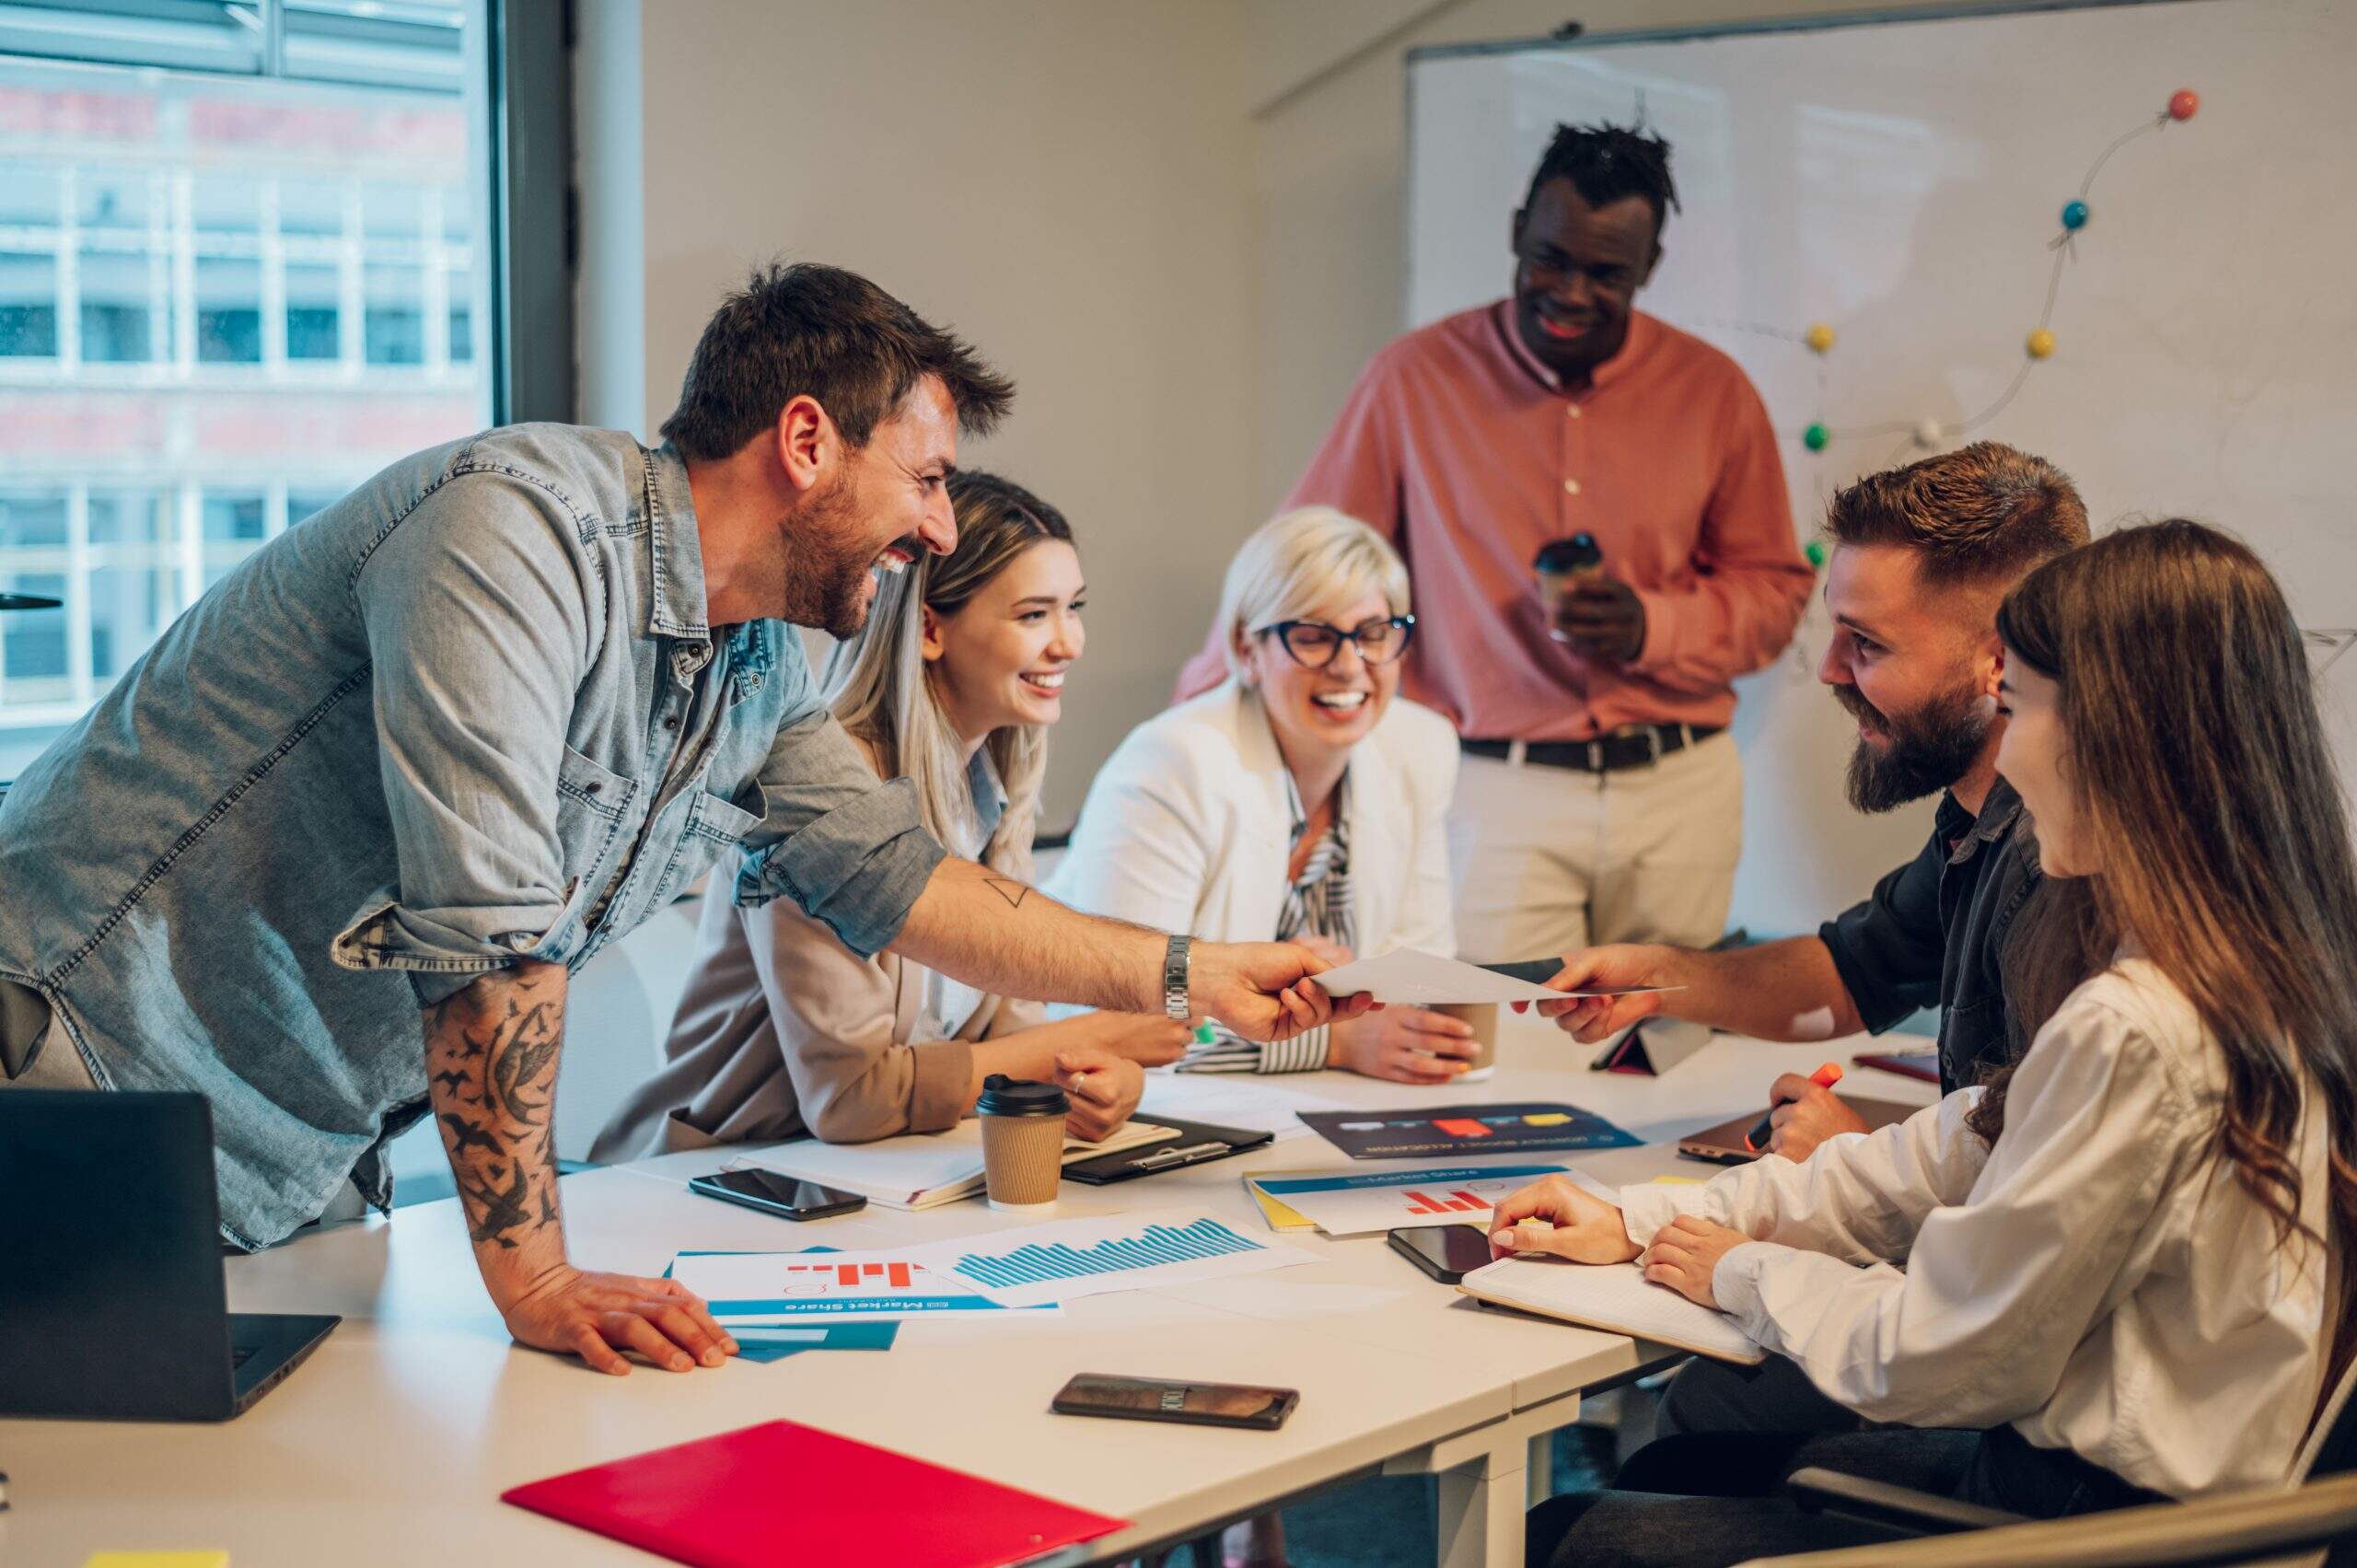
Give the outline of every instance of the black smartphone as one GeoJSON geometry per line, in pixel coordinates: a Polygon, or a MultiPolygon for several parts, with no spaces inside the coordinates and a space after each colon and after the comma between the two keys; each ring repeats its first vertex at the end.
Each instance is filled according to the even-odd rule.
{"type": "Polygon", "coordinates": [[[804,1221],[854,1212],[865,1206],[865,1196],[790,1176],[755,1168],[743,1168],[693,1178],[687,1183],[691,1192],[749,1207],[786,1220],[804,1221]]]}
{"type": "Polygon", "coordinates": [[[1051,1408],[1055,1413],[1272,1430],[1282,1427],[1300,1400],[1296,1389],[1225,1384],[1167,1381],[1097,1374],[1075,1375],[1054,1397],[1051,1408]]]}
{"type": "Polygon", "coordinates": [[[1458,1283],[1465,1274],[1493,1261],[1493,1253],[1486,1230],[1468,1224],[1391,1229],[1387,1234],[1389,1245],[1437,1282],[1448,1284],[1458,1283]]]}

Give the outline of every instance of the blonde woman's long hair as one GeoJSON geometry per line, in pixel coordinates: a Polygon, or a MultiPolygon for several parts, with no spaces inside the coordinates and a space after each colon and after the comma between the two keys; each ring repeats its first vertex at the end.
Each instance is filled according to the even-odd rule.
{"type": "MultiPolygon", "coordinates": [[[[981,824],[968,783],[964,748],[939,703],[923,652],[923,605],[944,618],[954,614],[1028,549],[1045,540],[1073,540],[1063,515],[1010,480],[981,471],[958,470],[946,483],[958,533],[958,548],[948,555],[930,555],[883,579],[866,624],[857,636],[836,646],[823,676],[833,711],[848,731],[872,748],[885,774],[912,781],[923,826],[946,845],[972,841],[981,824]]],[[[995,871],[1028,882],[1046,760],[1045,726],[1010,726],[995,729],[983,743],[1007,796],[1007,806],[979,858],[995,871]]]]}

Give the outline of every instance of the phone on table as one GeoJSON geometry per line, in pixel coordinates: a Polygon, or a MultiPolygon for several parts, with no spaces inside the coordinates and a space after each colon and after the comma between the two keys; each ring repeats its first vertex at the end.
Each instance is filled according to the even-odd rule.
{"type": "Polygon", "coordinates": [[[1300,1400],[1296,1389],[1213,1383],[1167,1381],[1095,1374],[1075,1375],[1054,1397],[1051,1409],[1056,1413],[1273,1430],[1282,1426],[1300,1400]]]}
{"type": "Polygon", "coordinates": [[[748,1167],[693,1178],[687,1183],[691,1192],[738,1204],[791,1221],[805,1221],[858,1211],[868,1202],[863,1195],[775,1172],[748,1167]]]}
{"type": "Polygon", "coordinates": [[[1494,1260],[1488,1232],[1480,1226],[1461,1224],[1393,1229],[1387,1234],[1391,1247],[1436,1281],[1447,1284],[1458,1283],[1465,1274],[1483,1267],[1494,1260]]]}

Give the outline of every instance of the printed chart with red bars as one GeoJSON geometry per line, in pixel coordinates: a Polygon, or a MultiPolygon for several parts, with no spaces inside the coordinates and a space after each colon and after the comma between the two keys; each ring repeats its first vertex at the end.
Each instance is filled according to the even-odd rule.
{"type": "Polygon", "coordinates": [[[733,1326],[823,1321],[898,1319],[947,1314],[996,1313],[1016,1310],[988,1288],[951,1274],[929,1270],[904,1252],[816,1250],[803,1253],[682,1252],[673,1260],[672,1277],[704,1298],[715,1318],[733,1326]]]}
{"type": "Polygon", "coordinates": [[[1254,1187],[1308,1219],[1330,1236],[1354,1235],[1392,1229],[1457,1224],[1482,1225],[1498,1202],[1537,1179],[1566,1170],[1560,1165],[1451,1167],[1316,1177],[1250,1179],[1254,1187]]]}

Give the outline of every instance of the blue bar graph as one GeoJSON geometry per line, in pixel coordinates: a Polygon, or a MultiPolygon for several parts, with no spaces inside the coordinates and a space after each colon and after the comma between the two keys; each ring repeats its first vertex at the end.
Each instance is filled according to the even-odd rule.
{"type": "Polygon", "coordinates": [[[1236,1253],[1263,1251],[1267,1249],[1208,1217],[1180,1228],[1150,1224],[1135,1236],[1110,1238],[1085,1248],[1028,1244],[1004,1255],[968,1254],[959,1258],[953,1271],[986,1287],[1004,1288],[1139,1270],[1236,1253]]]}

